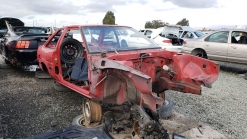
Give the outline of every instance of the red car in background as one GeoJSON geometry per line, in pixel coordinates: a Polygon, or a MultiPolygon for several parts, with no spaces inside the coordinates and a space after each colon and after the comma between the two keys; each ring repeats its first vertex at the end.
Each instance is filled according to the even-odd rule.
{"type": "MultiPolygon", "coordinates": [[[[91,125],[102,122],[102,111],[101,104],[107,104],[111,103],[119,105],[123,104],[127,102],[132,105],[130,107],[130,112],[134,112],[135,119],[142,117],[142,120],[137,121],[141,131],[145,131],[146,133],[157,129],[153,128],[152,120],[145,110],[148,109],[154,114],[158,114],[161,119],[165,111],[161,109],[166,106],[164,91],[169,90],[174,90],[187,93],[201,94],[201,84],[209,88],[215,82],[218,77],[219,71],[218,65],[211,61],[194,56],[164,50],[155,44],[148,38],[139,32],[130,27],[110,25],[80,25],[76,26],[67,26],[59,29],[49,37],[45,44],[38,48],[37,57],[41,70],[48,72],[53,77],[56,82],[73,90],[81,94],[86,98],[82,104],[84,120],[84,125],[91,125]],[[146,130],[147,125],[151,125],[149,130],[146,130]],[[125,32],[125,35],[122,35],[118,32],[125,32]]],[[[143,134],[139,130],[139,134],[143,134]]]]}

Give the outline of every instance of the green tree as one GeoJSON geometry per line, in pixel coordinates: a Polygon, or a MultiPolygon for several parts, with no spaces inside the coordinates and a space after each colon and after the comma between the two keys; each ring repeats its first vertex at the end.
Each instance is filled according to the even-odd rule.
{"type": "Polygon", "coordinates": [[[145,24],[145,28],[152,28],[156,29],[160,27],[163,27],[167,24],[169,23],[164,22],[161,20],[154,20],[152,21],[147,21],[145,24]]]}
{"type": "Polygon", "coordinates": [[[112,11],[108,11],[103,19],[102,23],[103,21],[103,24],[108,24],[115,25],[115,17],[113,12],[112,11]]]}
{"type": "Polygon", "coordinates": [[[145,28],[153,28],[153,26],[151,22],[149,21],[148,20],[145,24],[145,28]]]}
{"type": "Polygon", "coordinates": [[[187,26],[189,26],[189,20],[188,20],[185,18],[183,18],[183,19],[179,21],[176,25],[187,26]]]}

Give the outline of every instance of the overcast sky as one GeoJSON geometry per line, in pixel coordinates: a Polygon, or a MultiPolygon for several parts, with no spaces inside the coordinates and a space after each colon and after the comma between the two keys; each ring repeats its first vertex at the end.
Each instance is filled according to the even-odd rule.
{"type": "Polygon", "coordinates": [[[133,26],[136,29],[144,28],[145,22],[155,20],[162,20],[171,24],[175,24],[183,18],[189,19],[189,23],[192,28],[200,28],[228,27],[238,25],[247,25],[247,19],[246,15],[247,11],[246,4],[246,0],[107,0],[103,3],[102,0],[25,0],[3,0],[0,5],[0,16],[5,17],[13,17],[20,18],[28,26],[32,26],[37,24],[37,26],[48,26],[55,25],[59,27],[67,25],[82,24],[102,24],[102,21],[107,11],[113,11],[116,19],[116,24],[121,25],[133,26]]]}

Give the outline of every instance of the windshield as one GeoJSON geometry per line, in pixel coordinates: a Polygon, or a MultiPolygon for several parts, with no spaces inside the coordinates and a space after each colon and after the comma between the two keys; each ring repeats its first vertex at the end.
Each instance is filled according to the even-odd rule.
{"type": "Polygon", "coordinates": [[[17,35],[28,34],[45,34],[47,32],[45,28],[30,27],[26,28],[28,27],[16,27],[15,29],[14,27],[14,31],[17,35]]]}
{"type": "Polygon", "coordinates": [[[205,34],[201,32],[196,32],[198,31],[194,32],[194,33],[198,38],[204,36],[205,34]]]}
{"type": "Polygon", "coordinates": [[[148,38],[141,33],[131,28],[127,27],[123,27],[103,26],[95,26],[93,27],[85,27],[82,29],[84,36],[86,40],[87,46],[90,52],[114,51],[129,50],[143,49],[156,48],[161,48],[155,44],[148,38]]]}

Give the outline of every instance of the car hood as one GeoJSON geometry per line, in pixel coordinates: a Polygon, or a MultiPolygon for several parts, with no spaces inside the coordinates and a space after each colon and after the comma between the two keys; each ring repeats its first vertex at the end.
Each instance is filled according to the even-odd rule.
{"type": "Polygon", "coordinates": [[[0,18],[0,30],[8,28],[7,27],[5,21],[8,21],[9,24],[11,24],[11,26],[24,26],[24,21],[23,23],[20,19],[8,17],[3,17],[5,18],[0,18]]]}
{"type": "Polygon", "coordinates": [[[178,25],[167,25],[167,26],[160,28],[156,29],[151,35],[151,38],[154,38],[160,34],[172,34],[177,36],[178,38],[179,34],[179,29],[180,31],[182,27],[178,25]]]}

